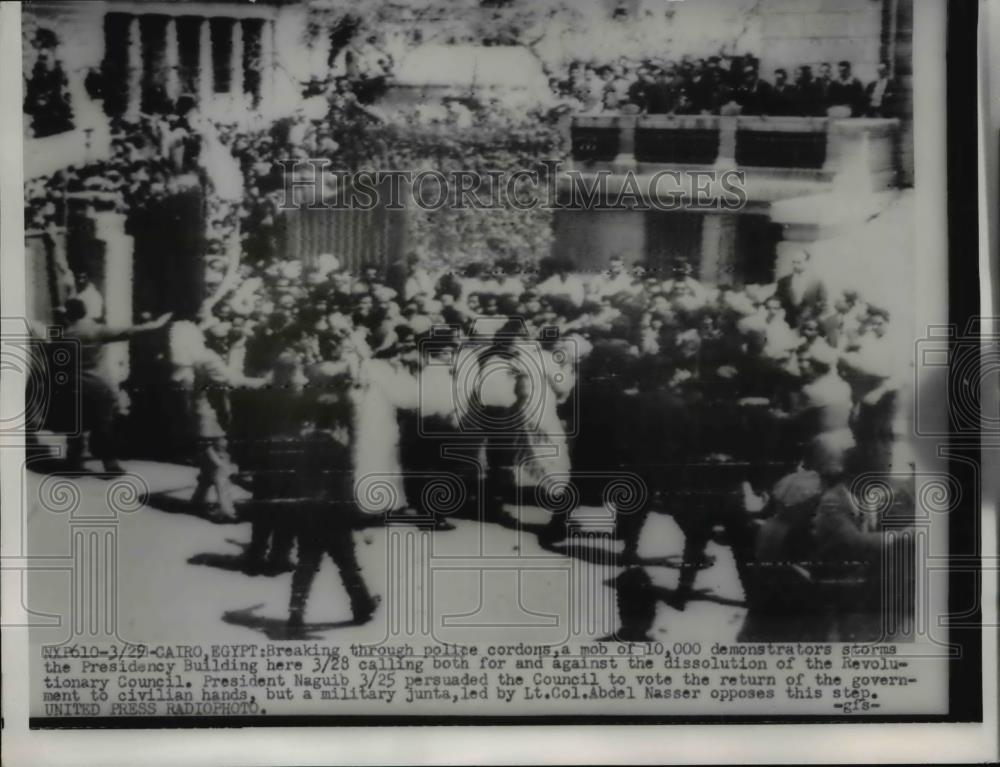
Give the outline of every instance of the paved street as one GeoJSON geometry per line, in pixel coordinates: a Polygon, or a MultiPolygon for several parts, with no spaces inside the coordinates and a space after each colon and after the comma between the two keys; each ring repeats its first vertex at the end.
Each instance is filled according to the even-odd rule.
{"type": "MultiPolygon", "coordinates": [[[[71,479],[28,473],[26,488],[29,552],[44,558],[44,568],[30,576],[28,594],[32,611],[68,618],[58,625],[32,633],[32,643],[108,637],[102,626],[95,632],[81,617],[101,598],[86,587],[96,568],[108,572],[117,593],[118,638],[134,642],[233,642],[284,639],[291,574],[249,576],[240,570],[239,556],[250,539],[250,524],[216,524],[193,514],[183,501],[194,487],[193,468],[127,460],[125,467],[148,484],[148,498],[116,498],[111,505],[136,509],[115,515],[108,501],[109,491],[126,497],[122,483],[89,476],[71,479]],[[68,480],[80,491],[78,510],[66,514],[65,498],[68,480]],[[114,548],[85,548],[97,529],[114,548]],[[76,540],[76,570],[71,564],[76,540]]],[[[606,537],[595,537],[573,549],[543,550],[531,529],[546,520],[546,513],[532,507],[519,515],[527,530],[518,530],[512,513],[509,527],[456,518],[454,531],[422,532],[412,527],[372,528],[356,533],[359,561],[371,590],[384,599],[372,622],[361,627],[350,624],[350,610],[335,567],[326,557],[310,598],[303,637],[333,642],[376,642],[390,637],[410,643],[508,641],[547,643],[594,639],[613,631],[618,621],[614,579],[622,570],[611,555],[621,547],[606,537]]],[[[696,586],[706,594],[679,612],[658,598],[650,637],[664,641],[693,638],[733,641],[746,610],[731,603],[742,596],[729,550],[712,542],[708,552],[716,564],[700,573],[696,586]]],[[[683,537],[670,517],[653,513],[644,528],[639,554],[655,589],[666,595],[676,584],[683,537]]]]}

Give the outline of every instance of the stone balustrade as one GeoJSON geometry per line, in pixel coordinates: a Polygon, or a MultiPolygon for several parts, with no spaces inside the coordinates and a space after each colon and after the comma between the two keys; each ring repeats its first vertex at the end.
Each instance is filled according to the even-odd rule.
{"type": "Polygon", "coordinates": [[[845,174],[853,182],[863,181],[876,190],[894,186],[897,166],[895,145],[899,127],[898,119],[840,119],[825,117],[690,115],[583,115],[572,117],[570,124],[573,160],[580,170],[610,164],[613,171],[637,170],[646,172],[654,167],[675,165],[687,168],[712,167],[784,172],[794,176],[806,171],[817,180],[832,181],[845,174]]]}

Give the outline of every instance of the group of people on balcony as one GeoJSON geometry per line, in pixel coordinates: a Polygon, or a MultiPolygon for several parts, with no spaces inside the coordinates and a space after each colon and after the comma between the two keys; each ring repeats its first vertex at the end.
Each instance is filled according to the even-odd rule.
{"type": "Polygon", "coordinates": [[[694,115],[703,114],[784,115],[790,116],[893,117],[898,113],[898,87],[887,62],[878,63],[876,78],[865,86],[853,73],[851,62],[845,60],[838,62],[835,74],[830,63],[820,63],[815,73],[811,64],[798,66],[791,74],[784,68],[775,68],[771,82],[762,76],[758,59],[753,56],[695,58],[685,55],[678,61],[650,60],[635,62],[622,59],[602,65],[577,61],[571,64],[566,79],[553,78],[551,84],[559,95],[579,103],[583,111],[592,112],[694,115]]]}

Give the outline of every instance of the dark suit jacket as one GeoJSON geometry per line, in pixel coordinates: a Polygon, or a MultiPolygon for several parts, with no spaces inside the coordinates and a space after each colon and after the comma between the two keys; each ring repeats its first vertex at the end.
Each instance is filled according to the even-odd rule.
{"type": "Polygon", "coordinates": [[[765,109],[766,114],[773,115],[795,115],[800,113],[799,105],[800,95],[796,86],[787,82],[782,86],[773,86],[771,90],[769,99],[765,109]]]}
{"type": "Polygon", "coordinates": [[[645,108],[647,103],[648,91],[651,84],[638,80],[630,85],[627,92],[629,102],[636,105],[641,109],[645,108]]]}
{"type": "Polygon", "coordinates": [[[896,115],[897,99],[897,84],[894,78],[888,78],[885,90],[882,97],[881,104],[877,107],[872,105],[871,100],[878,81],[873,81],[866,86],[865,91],[866,114],[870,117],[893,117],[896,115]]]}
{"type": "Polygon", "coordinates": [[[792,275],[786,275],[777,281],[775,296],[780,300],[785,313],[785,318],[789,325],[794,327],[805,313],[819,313],[826,303],[827,292],[824,284],[816,278],[810,278],[804,287],[800,301],[797,305],[793,299],[791,287],[792,275]]]}
{"type": "Polygon", "coordinates": [[[771,100],[772,86],[764,80],[759,79],[751,86],[744,84],[735,91],[735,100],[742,108],[742,115],[757,115],[766,114],[771,100]]]}
{"type": "Polygon", "coordinates": [[[674,85],[657,82],[648,87],[646,91],[646,109],[649,114],[667,114],[673,111],[676,105],[679,92],[678,88],[674,85]]]}
{"type": "Polygon", "coordinates": [[[717,85],[714,78],[707,75],[702,75],[695,79],[693,78],[688,84],[686,90],[691,103],[692,108],[696,114],[703,111],[711,111],[718,106],[715,102],[717,85]]]}
{"type": "Polygon", "coordinates": [[[822,116],[826,114],[825,97],[820,83],[814,79],[798,79],[794,85],[794,114],[801,116],[822,116]]]}
{"type": "Polygon", "coordinates": [[[845,82],[835,78],[829,85],[827,106],[847,106],[851,108],[852,116],[863,115],[866,107],[866,100],[863,86],[857,78],[852,77],[849,81],[845,82]]]}
{"type": "Polygon", "coordinates": [[[829,79],[817,78],[813,80],[814,96],[818,109],[817,115],[825,115],[828,107],[831,106],[830,95],[830,90],[833,80],[829,79]]]}

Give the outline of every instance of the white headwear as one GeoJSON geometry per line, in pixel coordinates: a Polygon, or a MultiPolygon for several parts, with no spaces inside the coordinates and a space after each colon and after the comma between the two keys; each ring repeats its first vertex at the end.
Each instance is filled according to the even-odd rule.
{"type": "Polygon", "coordinates": [[[428,317],[424,315],[416,315],[410,320],[409,324],[414,334],[418,336],[431,330],[433,326],[432,320],[428,317]]]}
{"type": "Polygon", "coordinates": [[[171,361],[174,366],[181,367],[187,367],[194,364],[203,357],[206,351],[203,333],[193,321],[181,320],[171,324],[168,335],[168,343],[171,361]]]}

